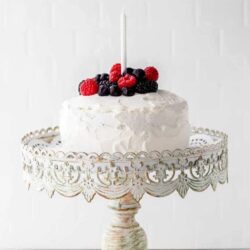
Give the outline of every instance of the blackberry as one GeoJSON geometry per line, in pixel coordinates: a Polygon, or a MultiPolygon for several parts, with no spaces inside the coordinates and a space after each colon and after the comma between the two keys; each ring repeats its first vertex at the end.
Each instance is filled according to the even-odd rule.
{"type": "Polygon", "coordinates": [[[135,89],[133,88],[128,88],[124,87],[123,89],[122,87],[122,94],[125,96],[133,96],[135,93],[135,89]]]}
{"type": "Polygon", "coordinates": [[[99,86],[104,85],[108,86],[109,88],[110,84],[109,80],[102,80],[101,82],[100,80],[99,86]]]}
{"type": "Polygon", "coordinates": [[[145,73],[143,69],[134,69],[133,72],[133,74],[139,81],[144,79],[145,77],[145,73]]]}
{"type": "Polygon", "coordinates": [[[151,81],[149,80],[147,81],[149,86],[150,92],[157,92],[158,88],[158,83],[155,81],[151,81]]]}
{"type": "Polygon", "coordinates": [[[100,80],[100,81],[109,80],[109,74],[105,73],[103,73],[102,75],[101,73],[100,80]]]}
{"type": "Polygon", "coordinates": [[[111,85],[109,89],[111,97],[112,96],[120,96],[122,93],[121,89],[117,86],[119,85],[114,84],[112,85],[111,85]]]}
{"type": "Polygon", "coordinates": [[[158,88],[158,83],[154,81],[146,80],[142,81],[141,81],[137,83],[136,88],[136,92],[142,94],[153,92],[157,92],[158,88]]]}
{"type": "Polygon", "coordinates": [[[100,81],[101,75],[102,74],[97,74],[95,77],[96,82],[99,84],[101,80],[100,81]]]}
{"type": "Polygon", "coordinates": [[[132,75],[134,70],[133,68],[128,68],[130,67],[127,68],[123,71],[122,76],[126,76],[124,75],[128,74],[132,75]]]}

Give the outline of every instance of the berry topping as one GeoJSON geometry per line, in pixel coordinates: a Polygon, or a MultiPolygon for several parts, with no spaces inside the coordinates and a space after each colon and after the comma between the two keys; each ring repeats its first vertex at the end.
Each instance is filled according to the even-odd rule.
{"type": "Polygon", "coordinates": [[[109,77],[109,81],[113,83],[117,82],[121,76],[119,72],[118,71],[114,71],[110,73],[109,77]]]}
{"type": "Polygon", "coordinates": [[[110,95],[113,96],[120,96],[122,93],[121,89],[115,84],[114,84],[110,86],[110,95]]]}
{"type": "Polygon", "coordinates": [[[109,80],[109,74],[105,73],[103,73],[102,75],[101,73],[100,80],[100,81],[107,80],[109,80]]]}
{"type": "Polygon", "coordinates": [[[127,68],[123,71],[122,76],[126,76],[124,75],[128,74],[132,75],[133,74],[133,70],[135,69],[131,68],[127,67],[129,68],[127,68]]]}
{"type": "Polygon", "coordinates": [[[121,64],[119,63],[115,64],[111,67],[110,73],[115,72],[119,73],[120,75],[121,73],[121,64]]]}
{"type": "Polygon", "coordinates": [[[125,96],[133,96],[135,93],[135,89],[133,88],[128,88],[124,87],[123,89],[122,87],[122,94],[125,96]]]}
{"type": "Polygon", "coordinates": [[[156,92],[158,89],[158,84],[156,81],[158,80],[159,74],[156,68],[152,66],[144,68],[144,70],[140,68],[135,69],[128,66],[121,74],[121,64],[116,62],[111,68],[109,73],[97,74],[94,78],[90,79],[86,79],[79,83],[78,87],[78,91],[80,95],[93,95],[97,93],[100,96],[105,96],[109,95],[114,96],[118,96],[122,95],[127,96],[132,96],[136,93],[145,94],[145,93],[156,92]]]}
{"type": "Polygon", "coordinates": [[[159,76],[157,69],[155,67],[149,66],[151,67],[147,67],[144,69],[147,81],[148,80],[157,81],[159,76]]]}
{"type": "Polygon", "coordinates": [[[134,70],[133,71],[133,75],[139,80],[143,80],[145,76],[145,74],[144,70],[140,69],[136,69],[134,70]]]}
{"type": "Polygon", "coordinates": [[[156,92],[158,89],[158,83],[154,81],[146,80],[144,81],[142,81],[137,84],[135,90],[138,93],[143,94],[152,92],[156,92]]]}
{"type": "Polygon", "coordinates": [[[118,81],[118,86],[122,89],[123,87],[127,87],[129,88],[133,87],[136,83],[137,81],[135,77],[131,75],[127,74],[125,76],[120,78],[118,81]]]}
{"type": "Polygon", "coordinates": [[[101,74],[97,74],[94,79],[95,79],[98,84],[100,84],[98,83],[102,80],[100,80],[101,76],[101,74]]]}
{"type": "Polygon", "coordinates": [[[109,85],[105,84],[103,84],[99,86],[98,95],[101,96],[108,96],[110,94],[109,85]]]}
{"type": "Polygon", "coordinates": [[[87,96],[96,94],[98,91],[98,85],[95,79],[88,79],[84,80],[80,86],[80,91],[81,95],[87,96]]]}

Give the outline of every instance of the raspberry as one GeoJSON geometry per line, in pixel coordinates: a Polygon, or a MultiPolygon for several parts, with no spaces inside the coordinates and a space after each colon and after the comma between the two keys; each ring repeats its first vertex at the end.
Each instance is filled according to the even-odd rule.
{"type": "Polygon", "coordinates": [[[144,69],[146,78],[147,80],[156,81],[158,80],[159,75],[157,69],[151,66],[149,67],[147,67],[144,69]]]}
{"type": "Polygon", "coordinates": [[[118,85],[121,90],[123,87],[127,87],[129,88],[133,87],[136,83],[137,81],[135,77],[131,75],[127,74],[125,76],[120,78],[118,81],[118,85]]]}
{"type": "Polygon", "coordinates": [[[121,75],[121,64],[117,63],[118,64],[115,64],[111,67],[110,72],[109,81],[113,83],[116,83],[119,79],[121,75]]]}
{"type": "Polygon", "coordinates": [[[137,93],[143,94],[153,92],[157,92],[158,88],[158,83],[154,81],[147,80],[139,82],[136,86],[136,89],[135,89],[137,93]]]}
{"type": "Polygon", "coordinates": [[[95,79],[88,79],[84,80],[80,86],[80,91],[81,95],[87,96],[96,94],[98,91],[98,85],[95,79]]]}
{"type": "Polygon", "coordinates": [[[111,71],[109,77],[109,81],[113,83],[117,82],[121,76],[119,72],[117,71],[111,71]]]}
{"type": "Polygon", "coordinates": [[[116,72],[121,75],[121,65],[122,64],[118,63],[116,64],[115,64],[111,67],[110,74],[113,72],[116,72]]]}

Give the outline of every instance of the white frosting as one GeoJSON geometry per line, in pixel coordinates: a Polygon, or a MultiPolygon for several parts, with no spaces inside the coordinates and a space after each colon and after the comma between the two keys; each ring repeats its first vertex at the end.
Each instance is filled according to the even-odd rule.
{"type": "Polygon", "coordinates": [[[185,100],[172,93],[160,89],[157,93],[137,94],[131,97],[122,96],[118,97],[107,96],[101,97],[97,95],[87,96],[79,96],[66,101],[63,103],[60,115],[60,129],[63,147],[71,151],[94,152],[98,153],[107,152],[111,153],[116,152],[131,152],[150,151],[154,150],[161,151],[168,149],[173,150],[177,148],[185,148],[188,144],[190,132],[190,127],[188,119],[188,106],[185,100]]]}

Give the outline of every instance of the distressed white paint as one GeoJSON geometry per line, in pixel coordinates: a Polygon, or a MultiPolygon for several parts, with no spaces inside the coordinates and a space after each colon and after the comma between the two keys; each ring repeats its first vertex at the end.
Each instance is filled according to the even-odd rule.
{"type": "Polygon", "coordinates": [[[146,235],[144,231],[135,220],[134,217],[140,207],[139,203],[134,200],[131,194],[129,194],[119,200],[115,200],[111,202],[110,208],[114,210],[115,214],[113,218],[112,224],[110,226],[107,230],[103,238],[102,246],[102,250],[147,250],[147,240],[146,235]]]}

